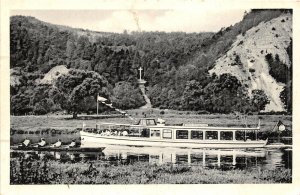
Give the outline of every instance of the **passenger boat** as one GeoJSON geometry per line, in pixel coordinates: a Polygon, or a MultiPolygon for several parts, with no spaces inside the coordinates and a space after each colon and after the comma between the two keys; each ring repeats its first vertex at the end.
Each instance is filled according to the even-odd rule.
{"type": "Polygon", "coordinates": [[[81,147],[90,147],[103,146],[108,144],[115,145],[140,146],[170,147],[189,148],[252,148],[263,147],[267,144],[267,140],[261,140],[257,139],[257,134],[260,129],[260,125],[254,128],[234,127],[213,127],[206,124],[195,124],[179,126],[171,126],[165,125],[164,121],[152,119],[153,118],[144,118],[139,121],[137,125],[124,124],[104,123],[95,126],[97,128],[84,128],[80,131],[81,141],[81,147]]]}

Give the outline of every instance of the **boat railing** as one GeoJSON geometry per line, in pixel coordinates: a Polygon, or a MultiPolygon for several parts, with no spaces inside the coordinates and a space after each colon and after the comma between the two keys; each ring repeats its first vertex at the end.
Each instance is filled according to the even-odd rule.
{"type": "Polygon", "coordinates": [[[185,124],[184,122],[183,126],[188,127],[207,127],[210,125],[206,124],[185,124]]]}

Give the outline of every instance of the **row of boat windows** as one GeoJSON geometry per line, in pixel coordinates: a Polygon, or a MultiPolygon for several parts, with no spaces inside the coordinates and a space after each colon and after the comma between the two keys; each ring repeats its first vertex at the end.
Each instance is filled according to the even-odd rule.
{"type": "MultiPolygon", "coordinates": [[[[172,139],[173,137],[177,139],[188,139],[203,140],[203,136],[206,140],[218,140],[218,131],[209,131],[193,130],[187,131],[189,130],[177,130],[173,131],[175,133],[172,133],[171,129],[156,129],[142,128],[144,129],[138,128],[127,128],[129,129],[123,128],[125,129],[101,129],[97,130],[97,133],[106,132],[112,132],[108,135],[118,135],[117,131],[118,132],[122,131],[124,133],[126,130],[126,135],[132,137],[148,137],[158,138],[162,137],[164,139],[172,139]]],[[[256,139],[256,135],[254,132],[236,131],[235,132],[235,140],[237,140],[256,139]]],[[[232,131],[220,131],[220,140],[233,140],[234,135],[232,131]]]]}
{"type": "MultiPolygon", "coordinates": [[[[176,132],[176,139],[188,139],[188,133],[190,132],[183,130],[179,130],[177,131],[176,132]]],[[[205,134],[205,139],[210,139],[215,140],[213,139],[218,139],[218,132],[216,131],[206,131],[205,134]]],[[[224,131],[223,133],[221,130],[220,135],[220,139],[225,140],[232,140],[233,138],[233,132],[228,132],[224,131]]],[[[201,131],[191,131],[191,139],[203,139],[204,133],[201,131]]]]}
{"type": "MultiPolygon", "coordinates": [[[[205,135],[205,139],[214,140],[218,140],[218,132],[216,131],[205,131],[205,134],[203,131],[191,130],[192,131],[184,130],[177,130],[175,134],[177,140],[178,139],[189,139],[189,132],[190,134],[190,139],[197,139],[202,140],[205,135]]],[[[236,131],[235,135],[235,139],[238,140],[244,140],[248,138],[254,139],[254,134],[251,132],[247,134],[243,131],[236,131]]],[[[223,140],[233,140],[233,132],[229,131],[220,131],[220,139],[223,140]]],[[[167,129],[163,129],[165,130],[162,130],[162,138],[167,139],[173,139],[172,130],[167,129]]],[[[150,132],[151,137],[160,137],[161,135],[161,130],[151,130],[151,134],[150,132]]],[[[142,132],[142,137],[149,137],[148,135],[142,132]]]]}

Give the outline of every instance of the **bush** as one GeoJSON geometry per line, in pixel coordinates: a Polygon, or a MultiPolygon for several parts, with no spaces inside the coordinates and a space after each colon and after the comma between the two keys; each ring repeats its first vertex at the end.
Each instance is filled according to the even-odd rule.
{"type": "Polygon", "coordinates": [[[249,72],[254,73],[255,71],[255,69],[251,68],[250,67],[249,72]]]}

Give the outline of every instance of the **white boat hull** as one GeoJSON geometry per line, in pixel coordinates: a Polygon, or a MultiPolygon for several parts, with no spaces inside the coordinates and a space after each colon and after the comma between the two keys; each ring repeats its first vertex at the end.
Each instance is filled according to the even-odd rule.
{"type": "Polygon", "coordinates": [[[267,144],[267,140],[248,141],[228,140],[181,140],[155,139],[138,137],[118,136],[102,136],[99,134],[90,133],[82,131],[80,131],[81,141],[81,147],[99,147],[105,145],[118,145],[135,146],[139,146],[166,147],[192,148],[256,148],[263,147],[267,144]]]}

